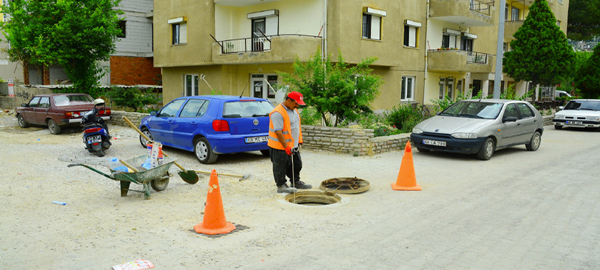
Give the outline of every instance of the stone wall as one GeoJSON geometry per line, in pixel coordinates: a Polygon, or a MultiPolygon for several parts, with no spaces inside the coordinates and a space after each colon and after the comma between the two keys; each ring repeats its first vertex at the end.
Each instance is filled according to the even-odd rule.
{"type": "Polygon", "coordinates": [[[149,115],[148,113],[126,112],[124,111],[112,111],[111,114],[111,118],[112,119],[107,122],[112,125],[117,125],[121,126],[130,127],[128,123],[124,120],[123,121],[122,117],[125,116],[137,127],[139,127],[141,120],[145,117],[149,115]]]}
{"type": "Polygon", "coordinates": [[[360,129],[340,128],[303,125],[302,130],[303,138],[304,142],[303,147],[307,149],[351,154],[355,156],[373,155],[391,151],[395,151],[402,150],[409,139],[410,134],[400,134],[396,135],[379,137],[375,138],[373,129],[360,129]]]}

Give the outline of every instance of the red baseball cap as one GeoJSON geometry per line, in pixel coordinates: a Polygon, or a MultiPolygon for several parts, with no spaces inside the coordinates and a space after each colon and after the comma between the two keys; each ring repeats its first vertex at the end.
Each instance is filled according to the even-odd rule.
{"type": "Polygon", "coordinates": [[[295,91],[288,93],[287,97],[292,99],[296,101],[299,105],[306,105],[303,100],[303,95],[300,93],[295,91]]]}

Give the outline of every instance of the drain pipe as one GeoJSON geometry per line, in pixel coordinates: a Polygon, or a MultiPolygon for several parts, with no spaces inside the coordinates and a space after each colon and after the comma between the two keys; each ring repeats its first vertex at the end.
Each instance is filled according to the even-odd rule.
{"type": "MultiPolygon", "coordinates": [[[[423,98],[422,105],[425,105],[425,92],[427,79],[428,69],[428,56],[429,42],[427,39],[427,34],[425,33],[426,44],[424,58],[425,56],[424,71],[424,85],[423,90],[424,88],[423,94],[423,98]]],[[[426,24],[427,33],[429,30],[429,24],[430,4],[430,0],[427,0],[426,5],[426,24]]]]}

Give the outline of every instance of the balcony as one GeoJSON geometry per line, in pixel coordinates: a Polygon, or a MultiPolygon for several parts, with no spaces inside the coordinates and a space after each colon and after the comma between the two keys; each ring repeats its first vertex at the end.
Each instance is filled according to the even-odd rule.
{"type": "Polygon", "coordinates": [[[495,0],[432,0],[430,3],[430,17],[434,19],[443,21],[467,27],[473,27],[490,26],[494,25],[496,15],[495,0]]]}
{"type": "Polygon", "coordinates": [[[514,39],[514,35],[521,26],[523,25],[524,21],[522,20],[516,20],[512,21],[507,21],[505,22],[504,35],[505,40],[510,40],[514,39]]]}
{"type": "Polygon", "coordinates": [[[295,61],[296,57],[302,60],[307,60],[321,46],[322,38],[317,36],[299,35],[274,35],[270,36],[264,36],[261,38],[243,38],[223,40],[214,40],[212,51],[212,59],[215,64],[247,64],[270,63],[290,63],[295,61]]]}
{"type": "Polygon", "coordinates": [[[214,0],[214,3],[218,5],[229,6],[242,7],[268,3],[273,2],[282,1],[280,0],[214,0]]]}
{"type": "Polygon", "coordinates": [[[427,55],[428,63],[428,71],[452,72],[450,71],[459,72],[486,73],[491,73],[493,69],[494,60],[492,55],[486,53],[467,51],[459,50],[438,49],[434,50],[429,50],[427,55]]]}

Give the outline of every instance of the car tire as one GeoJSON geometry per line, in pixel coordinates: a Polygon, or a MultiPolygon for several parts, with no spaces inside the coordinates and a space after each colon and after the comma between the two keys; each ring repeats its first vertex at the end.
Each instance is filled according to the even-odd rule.
{"type": "Polygon", "coordinates": [[[261,154],[266,157],[270,157],[270,151],[268,150],[260,150],[261,154]]]}
{"type": "Polygon", "coordinates": [[[48,122],[48,127],[51,133],[55,135],[60,134],[61,132],[61,127],[55,123],[55,121],[51,119],[49,119],[48,122]]]}
{"type": "Polygon", "coordinates": [[[29,127],[29,123],[26,122],[22,116],[22,115],[19,114],[17,117],[18,119],[18,123],[21,128],[25,128],[29,127]]]}
{"type": "Polygon", "coordinates": [[[532,136],[532,137],[529,143],[526,144],[526,146],[527,150],[532,151],[537,151],[541,143],[541,135],[539,131],[536,131],[532,136]]]}
{"type": "Polygon", "coordinates": [[[554,128],[558,130],[562,129],[563,127],[564,126],[554,125],[554,128]]]}
{"type": "MultiPolygon", "coordinates": [[[[151,140],[153,140],[153,138],[150,132],[147,128],[142,128],[141,131],[143,134],[151,140]]],[[[140,144],[145,148],[147,148],[147,141],[141,134],[139,137],[140,144]]]]}
{"type": "Polygon", "coordinates": [[[417,146],[417,150],[420,152],[429,152],[430,150],[431,149],[426,149],[418,147],[417,146]]]}
{"type": "Polygon", "coordinates": [[[210,144],[206,138],[202,137],[199,138],[194,141],[194,154],[195,152],[197,158],[201,163],[206,164],[210,164],[214,163],[217,159],[219,154],[215,154],[212,150],[210,144]]]}
{"type": "Polygon", "coordinates": [[[491,138],[486,138],[483,144],[480,149],[477,153],[477,158],[481,160],[489,160],[492,156],[494,152],[495,147],[495,143],[493,139],[491,138]]]}

